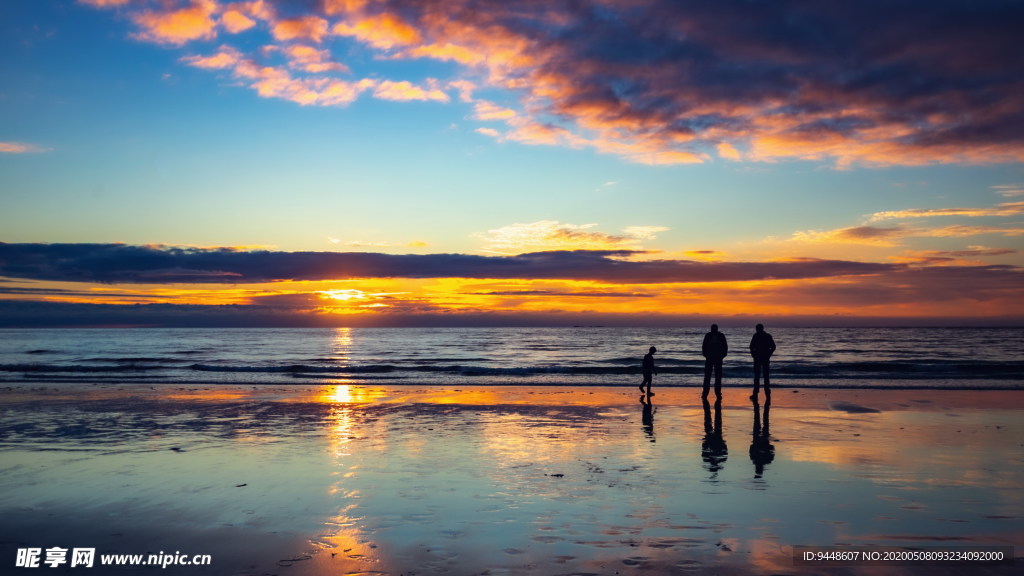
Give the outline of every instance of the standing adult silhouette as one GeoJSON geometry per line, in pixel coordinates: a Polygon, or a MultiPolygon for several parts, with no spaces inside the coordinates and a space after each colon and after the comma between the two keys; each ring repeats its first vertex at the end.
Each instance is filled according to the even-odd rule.
{"type": "Polygon", "coordinates": [[[770,399],[771,394],[770,383],[770,359],[776,348],[776,344],[771,334],[765,331],[763,324],[758,323],[755,328],[755,332],[749,344],[750,353],[753,358],[753,369],[754,373],[753,392],[750,398],[756,402],[759,394],[761,375],[763,371],[766,401],[770,399]]]}
{"type": "Polygon", "coordinates": [[[723,359],[728,355],[728,345],[725,335],[719,331],[718,324],[712,324],[709,332],[705,334],[702,346],[702,354],[705,358],[703,389],[702,398],[708,397],[712,372],[714,373],[716,398],[721,399],[722,372],[723,359]]]}

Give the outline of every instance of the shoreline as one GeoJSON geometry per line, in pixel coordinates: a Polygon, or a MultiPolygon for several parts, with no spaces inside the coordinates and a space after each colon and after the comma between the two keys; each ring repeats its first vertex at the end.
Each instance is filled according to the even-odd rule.
{"type": "MultiPolygon", "coordinates": [[[[725,574],[860,574],[873,568],[796,565],[792,559],[793,546],[927,548],[954,546],[1014,546],[1020,563],[1024,540],[1018,482],[1024,469],[1024,391],[957,391],[823,390],[775,391],[770,405],[751,403],[748,388],[725,388],[721,408],[701,403],[699,388],[660,388],[647,405],[635,388],[332,385],[328,386],[118,386],[65,385],[13,391],[0,387],[0,463],[0,562],[13,562],[14,547],[95,546],[98,552],[212,554],[212,567],[170,567],[178,573],[287,574],[318,576],[348,572],[390,574],[687,574],[714,571],[725,574]]],[[[887,566],[907,574],[957,574],[970,566],[887,566]]],[[[1014,566],[986,566],[987,574],[1014,574],[1014,566]]]]}
{"type": "MultiPolygon", "coordinates": [[[[449,386],[436,384],[324,383],[232,383],[75,383],[42,381],[29,383],[0,383],[0,404],[30,400],[72,401],[135,398],[159,398],[222,401],[227,398],[246,398],[289,402],[312,401],[332,401],[324,391],[342,388],[370,393],[351,398],[352,402],[402,402],[416,398],[422,402],[482,402],[474,391],[485,391],[486,401],[521,403],[533,402],[546,395],[563,399],[587,398],[590,404],[600,402],[632,404],[640,394],[634,385],[608,386],[546,385],[525,384],[489,385],[471,383],[449,386]]],[[[773,386],[772,404],[776,406],[797,407],[824,407],[829,402],[852,398],[879,406],[881,410],[937,410],[953,406],[959,409],[1003,409],[1024,410],[1024,388],[1014,389],[863,387],[831,387],[773,386]]],[[[701,386],[654,386],[655,402],[689,406],[701,406],[701,386]]],[[[750,387],[723,387],[723,402],[727,405],[750,405],[750,387]]],[[[763,389],[758,403],[766,403],[763,389]]],[[[713,389],[708,401],[716,401],[713,389]]]]}

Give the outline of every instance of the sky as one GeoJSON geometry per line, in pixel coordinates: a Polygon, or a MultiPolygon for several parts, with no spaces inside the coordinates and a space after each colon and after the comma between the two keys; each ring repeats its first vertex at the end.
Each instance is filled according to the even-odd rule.
{"type": "Polygon", "coordinates": [[[847,3],[650,0],[537,1],[533,0],[9,0],[0,11],[0,326],[162,325],[511,325],[773,323],[1024,325],[1024,55],[1019,40],[1024,4],[1010,1],[864,1],[847,3]]]}

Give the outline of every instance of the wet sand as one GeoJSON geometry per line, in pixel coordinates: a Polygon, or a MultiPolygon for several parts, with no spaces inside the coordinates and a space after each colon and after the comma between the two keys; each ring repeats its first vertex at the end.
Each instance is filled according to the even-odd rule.
{"type": "MultiPolygon", "coordinates": [[[[1014,573],[1018,566],[809,566],[793,564],[793,546],[884,546],[913,549],[941,546],[1015,546],[1018,557],[1024,549],[1024,500],[1019,489],[1024,470],[1024,391],[777,390],[770,405],[750,403],[747,389],[729,388],[722,406],[703,405],[696,389],[660,389],[647,406],[635,388],[296,386],[233,387],[229,386],[40,385],[0,387],[0,563],[11,568],[18,548],[87,547],[104,554],[211,554],[212,566],[171,566],[165,570],[179,574],[639,574],[1014,573]]],[[[111,567],[61,568],[45,572],[121,573],[111,567]]]]}

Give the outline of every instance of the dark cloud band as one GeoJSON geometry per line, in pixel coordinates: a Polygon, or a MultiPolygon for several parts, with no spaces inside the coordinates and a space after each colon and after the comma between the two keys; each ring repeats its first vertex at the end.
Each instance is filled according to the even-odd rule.
{"type": "Polygon", "coordinates": [[[552,251],[500,257],[459,254],[403,255],[372,253],[242,251],[228,249],[175,248],[104,244],[0,244],[0,276],[37,280],[140,284],[191,283],[251,283],[288,280],[333,280],[353,278],[461,278],[589,280],[618,283],[714,282],[812,278],[883,273],[899,269],[899,265],[830,260],[806,259],[788,262],[714,263],[677,260],[633,261],[621,259],[636,253],[629,251],[552,251]]]}

